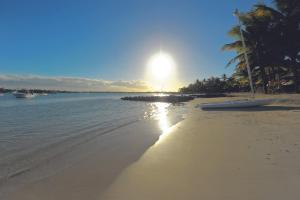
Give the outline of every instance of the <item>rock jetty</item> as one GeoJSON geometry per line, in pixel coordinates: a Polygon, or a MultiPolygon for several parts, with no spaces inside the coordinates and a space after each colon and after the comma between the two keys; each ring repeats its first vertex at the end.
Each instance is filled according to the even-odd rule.
{"type": "Polygon", "coordinates": [[[211,98],[226,97],[230,97],[232,96],[222,93],[206,93],[202,94],[191,94],[189,95],[195,98],[211,98]]]}
{"type": "Polygon", "coordinates": [[[175,103],[186,102],[194,99],[194,97],[188,96],[181,96],[172,95],[168,96],[139,96],[123,97],[121,98],[122,100],[135,101],[155,102],[162,102],[175,103]]]}

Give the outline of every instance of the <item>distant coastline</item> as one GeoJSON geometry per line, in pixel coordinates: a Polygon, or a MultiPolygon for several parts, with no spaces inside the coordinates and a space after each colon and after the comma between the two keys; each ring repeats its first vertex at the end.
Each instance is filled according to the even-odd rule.
{"type": "Polygon", "coordinates": [[[151,94],[151,93],[155,94],[159,93],[170,94],[178,94],[179,92],[160,91],[151,91],[139,92],[135,92],[113,91],[77,91],[59,90],[39,89],[29,89],[25,88],[21,89],[0,88],[0,93],[11,93],[15,91],[21,91],[19,92],[25,91],[29,91],[35,93],[46,93],[50,94],[61,93],[125,93],[123,94],[130,93],[134,93],[138,94],[147,93],[151,94]]]}

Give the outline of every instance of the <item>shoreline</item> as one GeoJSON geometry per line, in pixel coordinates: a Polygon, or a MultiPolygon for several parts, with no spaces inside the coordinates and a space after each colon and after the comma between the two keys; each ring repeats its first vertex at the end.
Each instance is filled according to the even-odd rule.
{"type": "MultiPolygon", "coordinates": [[[[16,192],[25,187],[46,181],[58,176],[57,174],[62,174],[62,177],[68,176],[70,170],[82,167],[81,162],[97,162],[89,166],[99,165],[100,171],[96,174],[105,176],[105,181],[98,183],[104,186],[111,182],[119,172],[135,161],[151,146],[158,140],[163,127],[161,125],[165,126],[174,125],[183,119],[185,111],[184,106],[170,106],[171,104],[160,103],[153,105],[149,105],[151,112],[145,113],[144,118],[141,118],[136,121],[123,125],[120,127],[116,127],[111,130],[93,130],[93,132],[88,134],[77,134],[73,137],[47,147],[40,150],[39,156],[33,156],[43,158],[42,162],[37,162],[34,167],[23,171],[18,171],[9,178],[0,182],[0,198],[7,199],[16,192]],[[107,162],[108,165],[100,166],[100,162],[107,162]],[[114,169],[110,169],[110,165],[118,165],[113,167],[114,169]],[[106,176],[106,172],[111,175],[106,176]],[[102,131],[108,131],[108,134],[102,131]],[[46,157],[42,157],[44,154],[46,157]]],[[[73,175],[69,177],[75,177],[73,175]]]]}
{"type": "Polygon", "coordinates": [[[198,103],[228,100],[228,98],[204,99],[197,99],[187,103],[188,111],[186,118],[178,123],[162,136],[148,137],[146,128],[128,126],[127,130],[130,134],[122,134],[123,130],[107,136],[108,140],[102,141],[107,148],[100,148],[99,141],[95,140],[89,145],[89,150],[82,148],[78,152],[88,152],[89,156],[79,163],[58,173],[20,188],[5,198],[9,200],[56,199],[101,199],[105,200],[166,199],[207,199],[211,200],[228,199],[232,200],[249,199],[284,199],[288,194],[289,199],[300,199],[300,193],[298,189],[300,177],[299,168],[300,138],[298,134],[300,113],[300,95],[280,95],[280,98],[289,98],[289,101],[273,105],[267,109],[256,110],[226,111],[203,111],[195,107],[198,103]]]}
{"type": "MultiPolygon", "coordinates": [[[[190,104],[191,110],[186,120],[179,125],[178,129],[168,136],[160,145],[151,147],[142,157],[139,161],[128,167],[99,199],[108,200],[168,199],[177,200],[183,199],[232,200],[249,199],[258,200],[273,199],[277,200],[286,199],[300,199],[299,189],[300,181],[300,160],[299,156],[300,150],[300,135],[298,134],[300,126],[298,122],[300,118],[300,95],[294,95],[289,101],[273,105],[265,109],[226,111],[204,111],[194,108],[198,103],[227,100],[227,98],[210,100],[204,99],[197,99],[190,104]]],[[[281,98],[291,97],[282,94],[281,98]]],[[[265,94],[258,97],[266,97],[265,94]]]]}
{"type": "MultiPolygon", "coordinates": [[[[30,188],[36,191],[35,187],[41,185],[43,189],[33,192],[34,194],[38,194],[43,191],[43,192],[48,193],[44,189],[48,188],[49,182],[55,182],[55,187],[51,186],[52,189],[69,188],[71,191],[78,180],[78,187],[84,187],[80,184],[80,180],[76,178],[77,174],[84,173],[80,176],[80,179],[84,179],[85,174],[89,174],[88,178],[92,179],[98,177],[99,179],[95,185],[98,189],[93,192],[97,192],[100,190],[98,187],[105,189],[116,176],[125,168],[140,157],[148,147],[154,144],[159,139],[159,134],[152,134],[156,132],[160,129],[156,126],[156,122],[143,121],[139,121],[139,123],[134,123],[119,129],[114,130],[108,134],[97,137],[63,154],[59,155],[53,159],[45,162],[30,172],[18,175],[15,179],[8,180],[2,187],[0,191],[0,197],[6,199],[13,199],[26,198],[31,199],[32,192],[27,193],[25,196],[13,197],[20,191],[22,191],[27,188],[30,188]],[[138,131],[130,131],[133,130],[143,130],[142,134],[138,131]]],[[[41,199],[47,199],[47,196],[51,199],[52,194],[50,193],[41,199]]],[[[63,198],[63,193],[59,192],[59,198],[63,198]]]]}
{"type": "Polygon", "coordinates": [[[102,136],[105,134],[114,134],[121,131],[122,133],[131,135],[132,130],[139,133],[145,129],[151,129],[153,133],[144,134],[145,139],[150,138],[145,148],[152,144],[158,136],[157,135],[160,131],[156,122],[161,115],[166,115],[165,118],[168,119],[169,125],[175,123],[181,119],[185,111],[183,106],[178,106],[162,103],[143,103],[121,102],[120,96],[92,95],[77,95],[75,99],[73,95],[63,95],[56,98],[46,97],[39,100],[27,101],[19,101],[9,98],[3,99],[3,104],[0,109],[3,114],[4,120],[1,121],[2,131],[0,135],[1,150],[0,167],[0,196],[2,196],[6,188],[11,186],[27,184],[54,174],[65,168],[75,165],[80,161],[85,159],[85,155],[93,151],[95,144],[90,140],[101,140],[103,137],[109,143],[113,143],[114,137],[102,136]],[[137,125],[130,125],[133,123],[143,123],[137,128],[132,128],[137,125]],[[77,150],[78,146],[88,146],[85,148],[81,147],[77,150]],[[123,130],[124,126],[132,127],[123,130]],[[33,114],[27,115],[30,111],[33,114]]]}

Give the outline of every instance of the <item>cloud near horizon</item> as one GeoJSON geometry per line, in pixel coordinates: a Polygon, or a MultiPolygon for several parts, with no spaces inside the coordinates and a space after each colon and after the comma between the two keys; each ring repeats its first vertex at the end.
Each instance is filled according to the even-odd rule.
{"type": "Polygon", "coordinates": [[[151,91],[151,89],[145,81],[138,80],[126,81],[110,81],[98,79],[94,79],[74,77],[52,77],[32,75],[0,75],[0,87],[8,88],[13,89],[46,89],[55,90],[78,91],[83,91],[104,92],[108,91],[113,92],[142,92],[151,91]]]}

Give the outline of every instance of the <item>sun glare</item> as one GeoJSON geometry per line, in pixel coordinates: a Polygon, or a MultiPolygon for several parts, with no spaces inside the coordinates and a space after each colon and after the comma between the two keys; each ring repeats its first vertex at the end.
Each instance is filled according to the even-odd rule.
{"type": "Polygon", "coordinates": [[[168,54],[163,52],[159,52],[151,57],[148,63],[148,67],[150,71],[152,77],[158,81],[163,82],[167,80],[170,76],[175,67],[175,63],[172,57],[168,54]]]}

